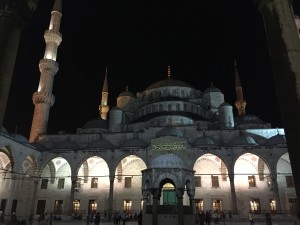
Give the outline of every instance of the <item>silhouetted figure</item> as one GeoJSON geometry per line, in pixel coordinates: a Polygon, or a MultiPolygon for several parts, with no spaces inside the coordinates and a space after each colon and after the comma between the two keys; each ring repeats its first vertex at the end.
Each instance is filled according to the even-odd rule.
{"type": "Polygon", "coordinates": [[[100,223],[100,217],[101,219],[100,214],[101,213],[97,212],[95,218],[94,223],[95,225],[99,225],[100,223]]]}
{"type": "Polygon", "coordinates": [[[271,213],[270,215],[270,213],[266,213],[266,225],[272,225],[271,213]]]}
{"type": "Polygon", "coordinates": [[[86,225],[89,225],[90,220],[89,213],[86,217],[86,225]]]}
{"type": "Polygon", "coordinates": [[[250,225],[254,225],[254,221],[253,214],[252,212],[249,212],[249,219],[250,225]]]}
{"type": "Polygon", "coordinates": [[[17,221],[17,217],[15,212],[13,212],[11,216],[11,223],[12,225],[16,225],[17,221]]]}
{"type": "Polygon", "coordinates": [[[206,211],[205,218],[206,225],[210,225],[212,217],[211,213],[208,211],[206,211]]]}
{"type": "Polygon", "coordinates": [[[140,210],[140,212],[137,216],[138,225],[142,225],[142,213],[140,210]]]}

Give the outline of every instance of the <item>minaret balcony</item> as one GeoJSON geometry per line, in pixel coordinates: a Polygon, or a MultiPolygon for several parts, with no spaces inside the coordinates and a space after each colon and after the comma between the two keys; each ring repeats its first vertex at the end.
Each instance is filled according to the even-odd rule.
{"type": "Polygon", "coordinates": [[[51,59],[41,59],[39,63],[39,66],[40,72],[47,71],[45,72],[49,72],[53,75],[55,75],[57,73],[59,66],[59,64],[55,61],[51,59]]]}
{"type": "Polygon", "coordinates": [[[62,41],[62,35],[59,31],[51,30],[46,30],[44,34],[44,38],[46,43],[51,42],[55,42],[58,47],[62,41]]]}
{"type": "Polygon", "coordinates": [[[52,93],[46,92],[35,92],[33,95],[33,101],[34,105],[44,103],[42,104],[46,104],[52,106],[53,106],[53,105],[55,101],[55,97],[52,93]]]}

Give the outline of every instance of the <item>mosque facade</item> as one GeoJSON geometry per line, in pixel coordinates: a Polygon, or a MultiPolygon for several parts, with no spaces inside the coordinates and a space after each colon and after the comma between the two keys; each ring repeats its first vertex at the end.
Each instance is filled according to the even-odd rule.
{"type": "Polygon", "coordinates": [[[99,106],[99,117],[87,122],[73,134],[60,133],[53,135],[47,134],[47,125],[50,108],[54,103],[52,92],[53,78],[58,69],[56,61],[57,49],[62,39],[59,29],[62,12],[60,0],[56,0],[52,11],[49,29],[45,33],[46,49],[44,57],[39,64],[41,77],[38,90],[32,95],[35,106],[31,131],[29,139],[14,133],[9,133],[3,128],[0,134],[0,159],[2,184],[0,188],[0,210],[9,215],[15,212],[18,216],[26,219],[50,212],[62,216],[74,213],[84,216],[100,212],[102,216],[108,219],[117,211],[133,214],[142,211],[145,220],[144,224],[161,224],[162,216],[174,224],[194,224],[194,215],[201,211],[232,212],[233,215],[247,216],[249,210],[256,214],[272,213],[277,214],[291,215],[296,212],[298,205],[285,135],[284,128],[273,128],[256,116],[246,113],[246,101],[243,96],[243,89],[236,69],[236,101],[234,106],[227,103],[221,90],[213,85],[202,91],[183,81],[172,78],[170,66],[166,74],[166,78],[149,85],[146,89],[134,94],[127,89],[118,95],[116,106],[109,108],[108,103],[108,85],[106,73],[103,84],[101,104],[99,106]],[[235,106],[238,115],[233,115],[235,106]]]}

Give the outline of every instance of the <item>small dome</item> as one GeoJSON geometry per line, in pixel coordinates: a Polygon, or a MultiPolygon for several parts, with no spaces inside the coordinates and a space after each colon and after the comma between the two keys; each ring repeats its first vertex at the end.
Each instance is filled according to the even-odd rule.
{"type": "Polygon", "coordinates": [[[164,128],[161,130],[156,134],[156,139],[157,137],[170,136],[179,137],[183,137],[183,133],[179,130],[173,127],[168,127],[164,128]]]}
{"type": "Polygon", "coordinates": [[[125,141],[124,142],[122,145],[122,147],[127,148],[145,148],[147,146],[146,142],[141,139],[137,138],[133,138],[129,139],[125,141]]]}
{"type": "Polygon", "coordinates": [[[109,149],[113,149],[114,147],[112,143],[106,140],[102,139],[98,139],[98,140],[93,141],[88,144],[89,149],[90,148],[94,148],[109,149]]]}
{"type": "Polygon", "coordinates": [[[82,129],[96,128],[107,129],[108,129],[108,121],[106,120],[101,119],[103,118],[96,118],[98,119],[94,119],[87,122],[83,125],[82,129]]]}
{"type": "Polygon", "coordinates": [[[121,111],[122,111],[121,108],[120,108],[116,106],[113,107],[109,110],[112,111],[116,111],[114,110],[118,111],[116,110],[121,111]]]}
{"type": "Polygon", "coordinates": [[[193,142],[193,146],[197,147],[206,146],[217,146],[217,141],[210,137],[206,136],[201,136],[203,137],[199,137],[193,142]]]}
{"type": "Polygon", "coordinates": [[[158,156],[156,158],[151,161],[149,169],[150,168],[185,168],[184,162],[176,155],[174,154],[166,154],[158,156]]]}
{"type": "Polygon", "coordinates": [[[235,123],[238,124],[262,124],[264,123],[261,119],[256,116],[248,114],[243,114],[245,115],[236,116],[234,119],[235,123]]]}
{"type": "Polygon", "coordinates": [[[266,139],[265,145],[286,145],[286,139],[285,135],[277,134],[277,135],[270,137],[267,141],[266,139]]]}
{"type": "Polygon", "coordinates": [[[124,91],[122,92],[117,96],[120,97],[128,97],[126,96],[131,97],[136,98],[136,97],[132,92],[128,91],[124,91]]]}
{"type": "Polygon", "coordinates": [[[68,133],[64,130],[60,130],[58,133],[58,135],[64,135],[68,133]]]}
{"type": "Polygon", "coordinates": [[[229,142],[228,146],[238,146],[253,145],[257,145],[256,141],[251,136],[243,134],[240,134],[240,135],[234,138],[229,142]]]}
{"type": "Polygon", "coordinates": [[[80,147],[76,142],[69,140],[65,140],[60,142],[52,148],[55,150],[62,149],[78,150],[80,149],[80,147]]]}
{"type": "Polygon", "coordinates": [[[163,87],[171,87],[173,86],[177,87],[175,86],[185,87],[194,88],[191,85],[185,82],[179,80],[171,79],[164,79],[166,80],[162,80],[154,83],[147,87],[145,90],[147,90],[163,87]]]}
{"type": "Polygon", "coordinates": [[[17,141],[23,143],[29,143],[28,139],[25,137],[21,135],[16,133],[11,133],[13,134],[8,134],[17,141]]]}
{"type": "Polygon", "coordinates": [[[5,127],[2,126],[0,132],[8,134],[8,132],[5,127]]]}
{"type": "Polygon", "coordinates": [[[225,106],[229,107],[227,106],[233,107],[228,103],[224,103],[226,102],[222,103],[219,107],[219,108],[222,107],[227,107],[225,106]]]}
{"type": "Polygon", "coordinates": [[[219,88],[212,86],[206,89],[205,90],[203,93],[204,94],[212,93],[213,92],[217,92],[222,93],[222,92],[219,88]]]}

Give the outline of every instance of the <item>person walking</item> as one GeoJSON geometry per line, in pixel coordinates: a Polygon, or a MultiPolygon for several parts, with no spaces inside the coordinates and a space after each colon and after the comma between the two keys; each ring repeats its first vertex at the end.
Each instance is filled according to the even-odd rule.
{"type": "Polygon", "coordinates": [[[266,213],[266,225],[272,225],[271,213],[270,215],[270,213],[266,213]]]}
{"type": "Polygon", "coordinates": [[[249,213],[249,219],[250,225],[254,225],[254,221],[253,214],[250,210],[249,213]]]}
{"type": "Polygon", "coordinates": [[[127,212],[123,211],[122,216],[122,225],[125,225],[126,223],[126,213],[127,212]]]}
{"type": "Polygon", "coordinates": [[[138,225],[142,225],[142,212],[141,210],[137,217],[138,225]]]}
{"type": "Polygon", "coordinates": [[[54,213],[50,213],[49,218],[49,225],[52,225],[53,219],[54,219],[53,214],[54,213]]]}
{"type": "Polygon", "coordinates": [[[3,211],[0,211],[0,222],[3,223],[4,223],[4,221],[5,215],[3,211]]]}
{"type": "Polygon", "coordinates": [[[212,216],[210,212],[208,211],[206,211],[205,218],[205,223],[206,225],[210,225],[212,216]]]}
{"type": "Polygon", "coordinates": [[[89,225],[90,219],[89,213],[88,215],[87,213],[86,220],[86,225],[89,225]]]}
{"type": "Polygon", "coordinates": [[[95,217],[94,224],[95,225],[99,225],[100,223],[100,219],[101,217],[99,212],[97,212],[95,217]]]}
{"type": "Polygon", "coordinates": [[[17,221],[17,217],[15,212],[14,211],[11,215],[11,223],[12,225],[16,225],[17,221]]]}

